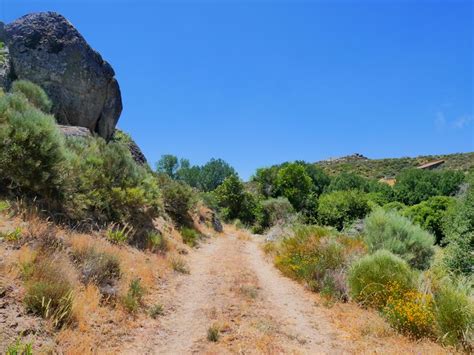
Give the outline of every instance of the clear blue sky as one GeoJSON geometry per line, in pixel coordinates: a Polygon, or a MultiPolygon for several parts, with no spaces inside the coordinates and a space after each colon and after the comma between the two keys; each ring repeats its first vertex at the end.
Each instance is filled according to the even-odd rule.
{"type": "Polygon", "coordinates": [[[473,64],[474,9],[472,1],[305,1],[138,1],[36,1],[0,0],[0,19],[9,22],[28,12],[54,10],[66,16],[114,68],[122,90],[124,109],[118,125],[134,137],[152,164],[163,154],[172,153],[200,164],[213,157],[223,158],[235,167],[243,178],[248,178],[256,168],[294,159],[313,161],[357,152],[373,158],[474,151],[473,64]]]}

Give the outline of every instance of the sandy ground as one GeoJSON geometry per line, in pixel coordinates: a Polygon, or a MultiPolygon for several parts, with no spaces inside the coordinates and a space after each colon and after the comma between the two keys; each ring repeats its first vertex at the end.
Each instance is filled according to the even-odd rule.
{"type": "Polygon", "coordinates": [[[340,353],[347,352],[351,345],[344,339],[348,336],[331,324],[306,290],[296,283],[282,276],[264,257],[256,242],[248,238],[239,237],[233,234],[212,239],[189,257],[188,261],[192,274],[179,276],[164,290],[163,303],[168,305],[166,313],[155,327],[146,327],[137,332],[137,340],[123,351],[130,354],[139,352],[164,354],[203,353],[340,353]],[[207,330],[214,325],[220,330],[220,340],[215,343],[207,341],[207,330]]]}

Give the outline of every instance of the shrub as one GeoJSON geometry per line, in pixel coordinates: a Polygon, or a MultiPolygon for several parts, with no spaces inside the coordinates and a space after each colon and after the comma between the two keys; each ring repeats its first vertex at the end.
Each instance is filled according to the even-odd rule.
{"type": "Polygon", "coordinates": [[[402,212],[404,211],[407,206],[404,204],[400,202],[396,201],[392,201],[392,202],[387,203],[382,206],[385,211],[388,211],[393,210],[401,213],[402,212]]]}
{"type": "Polygon", "coordinates": [[[130,239],[138,242],[137,236],[142,237],[141,244],[145,244],[145,237],[149,230],[153,228],[152,219],[157,216],[161,208],[160,194],[156,180],[146,168],[136,164],[127,148],[119,143],[111,142],[107,144],[102,138],[86,139],[79,139],[71,138],[66,142],[69,150],[68,159],[70,167],[68,174],[68,193],[70,197],[65,205],[66,213],[72,221],[80,221],[89,220],[96,224],[102,225],[113,222],[122,226],[128,225],[134,229],[130,239]]]}
{"type": "Polygon", "coordinates": [[[342,230],[346,224],[347,225],[357,219],[362,218],[369,212],[369,208],[368,201],[365,194],[356,190],[350,191],[338,191],[321,195],[319,199],[318,214],[318,219],[321,224],[335,227],[339,230],[342,230]]]}
{"type": "Polygon", "coordinates": [[[145,288],[141,284],[140,278],[136,278],[131,280],[128,291],[126,295],[122,300],[122,303],[127,311],[131,313],[135,313],[141,305],[143,296],[145,292],[145,288]]]}
{"type": "Polygon", "coordinates": [[[429,267],[432,258],[434,254],[434,240],[433,236],[416,225],[413,225],[407,218],[403,217],[392,211],[386,212],[382,209],[377,209],[366,218],[364,239],[368,246],[370,251],[375,251],[380,249],[384,249],[388,250],[404,259],[412,266],[419,269],[425,269],[429,267]]]}
{"type": "Polygon", "coordinates": [[[182,183],[168,179],[163,179],[160,185],[162,191],[162,195],[164,203],[164,208],[176,224],[181,225],[188,224],[190,219],[189,212],[194,206],[194,196],[192,190],[186,185],[182,183]]]}
{"type": "Polygon", "coordinates": [[[464,196],[462,196],[456,201],[455,205],[448,209],[445,219],[445,223],[443,229],[446,236],[445,240],[448,244],[445,255],[445,263],[449,270],[457,274],[464,274],[468,276],[472,274],[474,262],[474,176],[472,173],[468,180],[469,186],[464,196]]]}
{"type": "Polygon", "coordinates": [[[445,196],[436,196],[428,199],[429,200],[424,201],[419,204],[409,207],[403,211],[403,215],[407,217],[415,223],[431,233],[436,237],[436,243],[439,245],[444,237],[443,226],[444,219],[446,215],[446,211],[456,202],[453,198],[445,196]]]}
{"type": "Polygon", "coordinates": [[[343,172],[338,175],[334,177],[328,187],[327,191],[329,192],[340,191],[359,190],[364,192],[368,192],[368,180],[362,176],[349,172],[343,172]]]}
{"type": "Polygon", "coordinates": [[[204,191],[213,191],[219,186],[229,177],[233,175],[237,175],[236,171],[228,163],[221,159],[213,159],[208,162],[200,168],[199,179],[198,187],[204,191]]]}
{"type": "Polygon", "coordinates": [[[286,275],[293,278],[306,281],[311,289],[315,291],[322,291],[334,297],[343,299],[347,298],[347,293],[345,281],[345,270],[351,259],[356,255],[364,252],[364,246],[356,239],[349,238],[342,235],[336,235],[328,229],[315,226],[302,226],[295,228],[294,236],[283,240],[277,249],[275,261],[275,265],[286,275]]]}
{"type": "Polygon", "coordinates": [[[195,247],[198,243],[198,241],[200,237],[200,235],[195,229],[191,228],[183,227],[180,231],[182,238],[184,243],[192,247],[195,247]]]}
{"type": "Polygon", "coordinates": [[[419,338],[432,335],[434,330],[433,300],[431,295],[421,293],[415,290],[411,290],[400,292],[398,284],[389,284],[387,291],[388,297],[386,305],[383,309],[383,313],[393,328],[403,333],[415,338],[419,338]]]}
{"type": "Polygon", "coordinates": [[[64,180],[65,162],[65,153],[64,142],[52,116],[47,115],[32,106],[23,95],[13,94],[8,94],[0,98],[0,180],[5,187],[14,192],[27,194],[47,199],[49,203],[60,197],[64,180]]]}
{"type": "Polygon", "coordinates": [[[42,316],[43,318],[50,319],[55,327],[59,328],[68,322],[72,319],[72,304],[73,300],[72,285],[63,273],[59,272],[54,260],[40,258],[34,266],[31,278],[27,283],[26,288],[26,294],[24,299],[27,309],[38,315],[42,316]]]}
{"type": "Polygon", "coordinates": [[[153,252],[160,252],[165,253],[168,249],[168,245],[166,240],[162,234],[158,232],[153,231],[148,233],[148,248],[153,252]]]}
{"type": "Polygon", "coordinates": [[[81,265],[82,273],[82,280],[85,284],[92,282],[100,286],[108,284],[119,278],[121,274],[119,259],[114,255],[109,253],[96,250],[94,247],[88,247],[83,249],[74,251],[73,254],[74,259],[81,265]]]}
{"type": "Polygon", "coordinates": [[[30,103],[39,110],[48,113],[51,111],[52,105],[52,101],[48,97],[44,90],[39,86],[28,81],[24,80],[18,80],[13,82],[11,89],[11,93],[16,94],[22,93],[30,103]]]}
{"type": "Polygon", "coordinates": [[[404,292],[414,289],[414,275],[407,263],[402,259],[388,251],[384,250],[379,250],[373,254],[365,256],[353,263],[349,270],[348,277],[348,282],[351,296],[356,301],[364,305],[380,309],[386,306],[388,300],[391,295],[389,292],[389,285],[393,284],[397,285],[396,292],[404,292]]]}
{"type": "Polygon", "coordinates": [[[458,290],[450,284],[446,284],[435,292],[435,304],[436,310],[435,312],[436,322],[441,339],[444,343],[452,345],[460,343],[468,349],[472,346],[474,327],[474,307],[472,299],[464,293],[458,290]]]}

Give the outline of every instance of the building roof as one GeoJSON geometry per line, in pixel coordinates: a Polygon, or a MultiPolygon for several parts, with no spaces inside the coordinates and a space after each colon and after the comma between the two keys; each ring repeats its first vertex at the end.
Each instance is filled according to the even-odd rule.
{"type": "Polygon", "coordinates": [[[444,163],[446,161],[442,160],[436,160],[438,161],[434,161],[427,163],[426,163],[417,167],[419,169],[427,169],[436,167],[444,163]]]}

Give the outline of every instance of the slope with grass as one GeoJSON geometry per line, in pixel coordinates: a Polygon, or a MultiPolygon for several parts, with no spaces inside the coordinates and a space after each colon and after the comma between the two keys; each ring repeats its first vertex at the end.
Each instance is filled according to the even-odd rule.
{"type": "Polygon", "coordinates": [[[461,153],[442,155],[435,155],[412,157],[377,159],[369,159],[356,155],[330,160],[319,161],[316,164],[322,167],[329,175],[336,175],[345,172],[352,172],[370,178],[377,178],[394,177],[402,171],[406,169],[413,168],[432,161],[441,160],[445,161],[441,168],[451,170],[457,170],[465,172],[470,171],[474,168],[474,152],[468,153],[461,153]]]}

